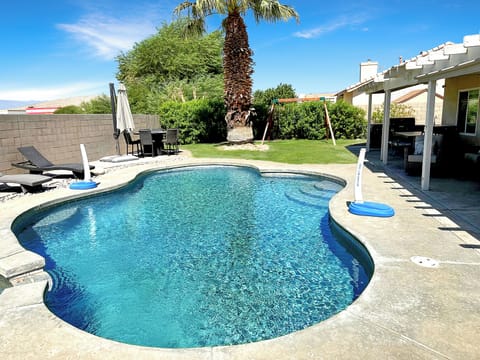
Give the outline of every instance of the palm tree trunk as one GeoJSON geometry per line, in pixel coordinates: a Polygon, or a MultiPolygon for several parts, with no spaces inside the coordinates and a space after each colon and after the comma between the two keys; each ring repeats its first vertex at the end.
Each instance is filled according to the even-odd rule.
{"type": "Polygon", "coordinates": [[[252,51],[249,46],[247,30],[244,21],[238,12],[234,12],[229,14],[224,23],[226,33],[224,47],[224,99],[227,110],[226,119],[228,132],[227,139],[230,142],[248,142],[253,141],[253,132],[251,124],[250,113],[252,93],[252,81],[251,76],[253,72],[253,68],[252,51]]]}

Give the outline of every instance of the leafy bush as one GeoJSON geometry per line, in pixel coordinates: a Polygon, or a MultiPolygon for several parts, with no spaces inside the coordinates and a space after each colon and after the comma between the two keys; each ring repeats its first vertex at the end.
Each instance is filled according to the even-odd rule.
{"type": "Polygon", "coordinates": [[[303,103],[293,103],[277,106],[276,111],[278,108],[278,135],[283,139],[302,139],[317,140],[325,138],[325,121],[323,107],[323,103],[317,102],[307,102],[303,103]]]}
{"type": "Polygon", "coordinates": [[[178,128],[180,133],[180,137],[182,144],[186,144],[204,142],[219,142],[225,140],[227,131],[225,120],[224,121],[225,111],[223,101],[215,100],[202,99],[200,100],[194,100],[183,103],[173,101],[163,102],[156,111],[160,118],[161,126],[165,128],[178,128]]]}
{"type": "Polygon", "coordinates": [[[328,109],[333,130],[336,138],[341,139],[351,139],[364,138],[366,134],[365,110],[361,109],[340,100],[339,102],[328,104],[328,109]]]}
{"type": "MultiPolygon", "coordinates": [[[[390,105],[390,118],[396,118],[415,117],[415,110],[411,106],[404,104],[398,104],[392,102],[390,105]]],[[[372,123],[383,123],[384,111],[384,103],[380,106],[376,107],[372,114],[372,123]]]]}
{"type": "Polygon", "coordinates": [[[253,95],[253,104],[258,105],[262,105],[267,106],[271,105],[274,99],[287,98],[296,98],[297,96],[294,89],[292,85],[280,83],[276,88],[271,88],[264,90],[256,90],[253,95]]]}
{"type": "Polygon", "coordinates": [[[222,55],[223,43],[223,34],[219,31],[214,31],[204,36],[192,37],[184,37],[185,19],[180,19],[169,24],[165,23],[159,28],[157,34],[136,43],[130,51],[121,54],[117,57],[118,67],[117,79],[127,86],[132,113],[155,113],[159,103],[172,100],[182,102],[198,99],[209,98],[223,98],[223,59],[222,55]]]}
{"type": "MultiPolygon", "coordinates": [[[[302,139],[317,140],[324,139],[330,136],[326,123],[325,111],[323,102],[315,102],[292,103],[275,105],[274,120],[273,138],[282,139],[302,139]]],[[[365,115],[363,110],[352,105],[342,102],[335,103],[327,103],[327,108],[334,133],[336,138],[343,139],[351,139],[362,138],[365,136],[366,124],[364,117],[365,115]]],[[[259,117],[263,115],[263,121],[257,120],[257,126],[262,123],[264,128],[268,112],[263,111],[259,117]]],[[[264,135],[258,132],[256,138],[260,138],[264,135]]],[[[265,107],[258,107],[265,111],[265,107]]]]}
{"type": "Polygon", "coordinates": [[[111,113],[111,102],[110,97],[104,94],[102,95],[97,97],[87,102],[82,102],[80,106],[86,114],[107,114],[111,113]]]}
{"type": "Polygon", "coordinates": [[[81,102],[80,106],[74,105],[70,105],[62,107],[56,110],[53,114],[107,114],[111,113],[111,105],[110,98],[106,95],[101,95],[87,102],[81,102]]]}
{"type": "Polygon", "coordinates": [[[83,109],[79,106],[73,105],[69,105],[60,108],[55,111],[54,114],[83,114],[85,113],[83,109]]]}

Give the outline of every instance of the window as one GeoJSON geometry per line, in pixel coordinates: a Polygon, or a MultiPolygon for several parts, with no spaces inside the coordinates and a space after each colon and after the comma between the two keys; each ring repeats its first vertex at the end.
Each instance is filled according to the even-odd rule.
{"type": "Polygon", "coordinates": [[[476,89],[474,90],[462,91],[459,93],[458,114],[457,123],[458,131],[461,133],[472,134],[476,134],[477,120],[479,117],[480,89],[476,89]]]}

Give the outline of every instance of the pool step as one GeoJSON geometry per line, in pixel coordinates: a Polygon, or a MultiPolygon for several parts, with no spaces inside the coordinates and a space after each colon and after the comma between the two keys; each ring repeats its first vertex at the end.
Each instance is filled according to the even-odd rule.
{"type": "Polygon", "coordinates": [[[292,201],[302,205],[318,208],[322,208],[328,205],[329,199],[330,201],[331,196],[323,196],[320,194],[316,194],[306,193],[300,189],[296,189],[285,193],[286,198],[292,201]]]}
{"type": "Polygon", "coordinates": [[[342,189],[343,187],[342,185],[335,183],[334,182],[325,180],[326,181],[321,181],[314,184],[313,187],[321,191],[327,191],[331,192],[336,193],[342,189]]]}
{"type": "Polygon", "coordinates": [[[322,199],[329,199],[336,193],[335,191],[327,190],[320,190],[312,186],[308,186],[310,187],[305,187],[298,189],[299,192],[306,196],[311,198],[322,199]]]}

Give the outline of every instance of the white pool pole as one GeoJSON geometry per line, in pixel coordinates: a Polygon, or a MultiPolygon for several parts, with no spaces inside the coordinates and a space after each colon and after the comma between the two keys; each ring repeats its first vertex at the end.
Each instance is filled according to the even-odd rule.
{"type": "Polygon", "coordinates": [[[80,144],[80,147],[83,165],[84,171],[84,181],[89,182],[91,181],[91,178],[90,169],[86,152],[84,144],[80,144]]]}
{"type": "Polygon", "coordinates": [[[362,179],[363,165],[365,158],[366,149],[361,147],[360,151],[357,164],[355,181],[354,192],[354,198],[356,203],[363,203],[362,186],[362,179]]]}

